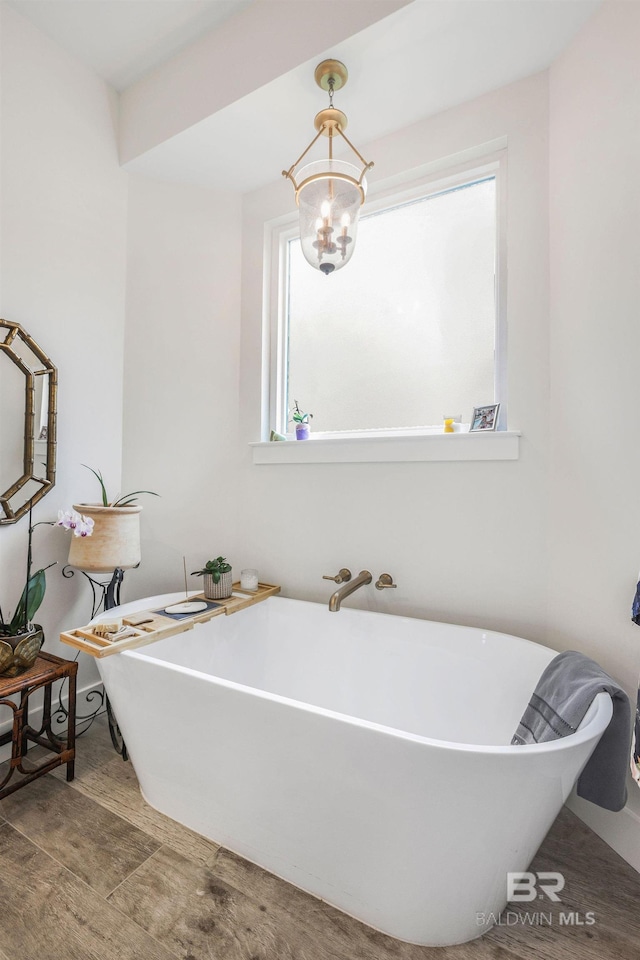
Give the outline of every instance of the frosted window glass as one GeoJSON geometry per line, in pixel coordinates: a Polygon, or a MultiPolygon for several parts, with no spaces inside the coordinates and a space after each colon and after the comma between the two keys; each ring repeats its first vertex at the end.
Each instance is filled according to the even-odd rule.
{"type": "Polygon", "coordinates": [[[297,400],[303,410],[313,412],[313,432],[424,426],[441,423],[445,414],[461,414],[467,422],[474,406],[494,401],[496,205],[495,178],[491,178],[361,218],[356,249],[348,267],[327,277],[306,264],[297,239],[288,243],[288,408],[297,400]]]}

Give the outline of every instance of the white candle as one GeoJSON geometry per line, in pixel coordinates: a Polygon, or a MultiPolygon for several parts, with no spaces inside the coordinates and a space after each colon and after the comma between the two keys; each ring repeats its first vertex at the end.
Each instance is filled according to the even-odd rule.
{"type": "Polygon", "coordinates": [[[248,568],[241,571],[241,580],[240,582],[242,590],[246,590],[253,591],[257,590],[259,585],[257,569],[248,568]]]}

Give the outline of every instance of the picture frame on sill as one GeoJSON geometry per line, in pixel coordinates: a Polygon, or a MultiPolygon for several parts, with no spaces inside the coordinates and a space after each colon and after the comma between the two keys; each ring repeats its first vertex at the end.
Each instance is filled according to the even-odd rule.
{"type": "Polygon", "coordinates": [[[497,427],[500,406],[500,402],[476,407],[474,407],[469,432],[490,431],[495,431],[497,427]]]}

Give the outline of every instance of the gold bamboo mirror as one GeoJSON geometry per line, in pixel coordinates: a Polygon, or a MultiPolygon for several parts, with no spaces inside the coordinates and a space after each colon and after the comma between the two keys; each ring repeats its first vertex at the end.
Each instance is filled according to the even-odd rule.
{"type": "Polygon", "coordinates": [[[39,346],[19,324],[0,318],[0,525],[16,522],[53,487],[55,481],[57,369],[39,346]]]}

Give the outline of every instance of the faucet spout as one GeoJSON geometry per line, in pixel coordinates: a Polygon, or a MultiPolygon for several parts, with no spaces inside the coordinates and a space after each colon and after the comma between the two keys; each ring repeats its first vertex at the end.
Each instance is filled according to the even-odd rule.
{"type": "Polygon", "coordinates": [[[369,571],[363,570],[352,580],[346,583],[333,593],[329,601],[329,611],[336,612],[340,610],[341,602],[347,597],[360,587],[372,583],[372,576],[369,571]]]}

